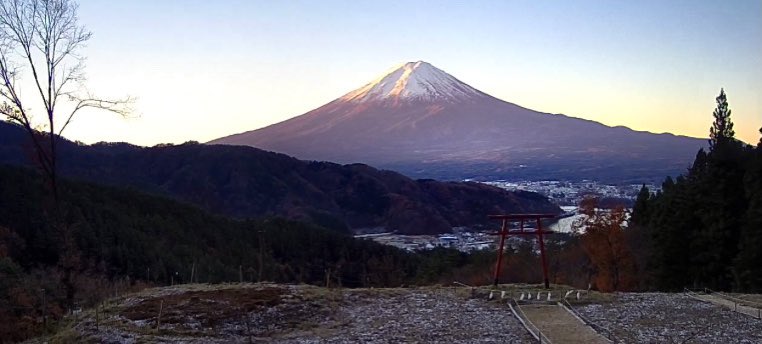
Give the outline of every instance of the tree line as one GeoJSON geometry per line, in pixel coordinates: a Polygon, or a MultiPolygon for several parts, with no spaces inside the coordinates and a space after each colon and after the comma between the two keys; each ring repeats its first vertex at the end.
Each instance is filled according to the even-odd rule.
{"type": "Polygon", "coordinates": [[[643,186],[634,207],[631,222],[631,231],[641,231],[641,237],[648,239],[647,268],[643,277],[648,280],[650,287],[660,290],[681,290],[685,287],[750,292],[762,292],[762,191],[762,139],[754,148],[736,139],[726,94],[722,89],[716,100],[717,106],[713,113],[714,121],[710,130],[709,151],[699,150],[692,165],[685,174],[675,178],[667,177],[663,183],[660,191],[653,193],[643,186]]]}
{"type": "MultiPolygon", "coordinates": [[[[601,210],[600,199],[585,198],[579,206],[579,213],[586,215],[573,225],[576,231],[549,251],[551,281],[581,287],[587,286],[602,291],[681,291],[685,288],[709,288],[714,290],[762,293],[762,175],[762,140],[754,147],[736,139],[726,94],[721,89],[713,115],[714,120],[709,132],[709,150],[699,149],[692,164],[683,175],[665,178],[660,190],[653,192],[643,185],[629,215],[623,205],[601,210]]],[[[515,274],[523,270],[514,267],[511,271],[515,274]]],[[[524,261],[532,261],[530,253],[524,261]]]]}

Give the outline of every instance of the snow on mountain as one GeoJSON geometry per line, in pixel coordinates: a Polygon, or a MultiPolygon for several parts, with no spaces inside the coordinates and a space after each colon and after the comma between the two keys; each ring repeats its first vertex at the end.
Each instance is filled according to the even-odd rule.
{"type": "Polygon", "coordinates": [[[418,61],[403,64],[364,86],[302,115],[262,128],[220,138],[209,143],[214,144],[248,145],[291,155],[301,159],[330,161],[342,163],[361,162],[387,169],[397,170],[417,178],[461,179],[466,178],[497,179],[535,178],[580,179],[654,180],[681,173],[691,162],[697,151],[707,140],[635,131],[622,127],[610,127],[589,120],[535,111],[491,96],[472,87],[426,62],[418,61]]]}
{"type": "Polygon", "coordinates": [[[460,81],[452,76],[424,61],[416,61],[403,64],[382,77],[375,80],[358,89],[348,93],[339,99],[343,101],[359,102],[391,100],[395,101],[416,100],[431,100],[451,102],[463,101],[487,96],[487,95],[460,81]]]}

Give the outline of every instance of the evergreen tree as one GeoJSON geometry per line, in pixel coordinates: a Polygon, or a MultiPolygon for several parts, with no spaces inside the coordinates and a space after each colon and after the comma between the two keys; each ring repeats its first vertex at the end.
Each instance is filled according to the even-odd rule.
{"type": "Polygon", "coordinates": [[[692,251],[696,254],[691,257],[695,281],[701,286],[725,290],[737,286],[732,268],[734,260],[738,253],[742,221],[748,205],[743,182],[746,168],[747,150],[742,143],[734,138],[733,124],[730,117],[731,113],[724,90],[716,97],[717,106],[713,114],[714,121],[710,131],[710,151],[705,158],[699,154],[693,168],[689,172],[688,178],[695,193],[696,205],[695,212],[700,219],[700,225],[695,228],[692,251]]]}
{"type": "Polygon", "coordinates": [[[652,243],[649,265],[658,289],[678,290],[686,286],[711,288],[721,290],[762,288],[762,270],[756,266],[762,257],[757,251],[762,243],[762,186],[762,170],[751,163],[754,159],[750,148],[734,138],[733,124],[725,92],[721,90],[714,113],[714,121],[710,131],[710,149],[707,153],[703,149],[698,151],[694,162],[685,175],[672,179],[668,177],[663,184],[663,191],[647,200],[643,194],[636,203],[631,221],[639,227],[644,227],[649,232],[652,243]]]}
{"type": "Polygon", "coordinates": [[[744,217],[744,223],[741,231],[739,243],[739,250],[738,254],[735,258],[733,272],[736,283],[741,290],[749,292],[762,292],[762,250],[762,180],[760,180],[760,174],[762,174],[762,160],[758,152],[754,168],[750,171],[757,175],[752,177],[751,173],[747,174],[747,192],[750,198],[749,206],[744,217]]]}
{"type": "Polygon", "coordinates": [[[647,225],[650,217],[649,207],[649,201],[651,198],[650,190],[643,184],[637,196],[637,198],[634,204],[632,213],[630,221],[633,225],[640,226],[647,225]]]}
{"type": "Polygon", "coordinates": [[[723,88],[716,100],[717,106],[713,113],[714,121],[710,130],[710,146],[713,150],[717,146],[733,140],[734,136],[733,124],[730,118],[731,112],[728,106],[727,98],[723,88]]]}
{"type": "Polygon", "coordinates": [[[708,164],[708,156],[702,147],[700,148],[696,155],[694,162],[689,170],[689,176],[695,179],[701,175],[705,172],[708,164]]]}
{"type": "Polygon", "coordinates": [[[650,224],[651,240],[653,244],[649,266],[650,271],[653,275],[657,289],[677,291],[694,282],[691,275],[690,266],[692,248],[690,244],[693,233],[699,222],[693,210],[695,206],[695,197],[687,186],[684,178],[680,177],[675,181],[668,177],[662,185],[663,192],[654,196],[650,203],[651,219],[650,224]]]}
{"type": "Polygon", "coordinates": [[[737,286],[742,290],[748,292],[762,292],[762,249],[762,213],[762,139],[751,155],[744,179],[745,192],[749,202],[746,211],[739,241],[739,251],[734,263],[733,271],[737,286]]]}

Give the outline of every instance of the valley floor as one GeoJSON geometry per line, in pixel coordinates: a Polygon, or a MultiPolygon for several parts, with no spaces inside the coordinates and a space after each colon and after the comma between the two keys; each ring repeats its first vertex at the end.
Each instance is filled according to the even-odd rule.
{"type": "MultiPolygon", "coordinates": [[[[329,289],[303,285],[262,284],[184,285],[150,289],[110,301],[98,307],[74,316],[72,325],[46,340],[54,342],[131,343],[439,343],[533,343],[533,338],[512,314],[505,301],[497,296],[490,302],[484,292],[473,293],[468,287],[438,287],[379,289],[329,289]]],[[[664,342],[669,343],[762,343],[762,320],[680,294],[646,293],[592,294],[587,297],[584,292],[581,300],[572,300],[573,308],[596,325],[613,334],[616,343],[664,342]]],[[[533,287],[509,285],[505,296],[510,297],[533,287]]],[[[557,286],[552,295],[562,294],[564,289],[557,286]]]]}

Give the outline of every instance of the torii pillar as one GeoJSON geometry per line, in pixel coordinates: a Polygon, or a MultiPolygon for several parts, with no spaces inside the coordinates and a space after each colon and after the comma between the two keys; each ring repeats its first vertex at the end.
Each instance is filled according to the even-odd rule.
{"type": "Polygon", "coordinates": [[[549,290],[549,283],[543,236],[545,234],[553,234],[556,232],[543,230],[541,220],[558,217],[554,214],[506,214],[504,215],[489,215],[489,219],[502,220],[501,231],[493,234],[500,235],[500,244],[498,250],[497,260],[494,272],[494,286],[497,287],[499,280],[499,276],[502,265],[502,258],[504,249],[505,239],[508,235],[537,235],[539,244],[542,264],[545,288],[549,290]],[[525,230],[524,225],[526,221],[531,221],[534,220],[536,224],[535,230],[525,230]],[[514,222],[516,221],[520,222],[520,226],[518,230],[509,230],[509,222],[514,222]]]}

